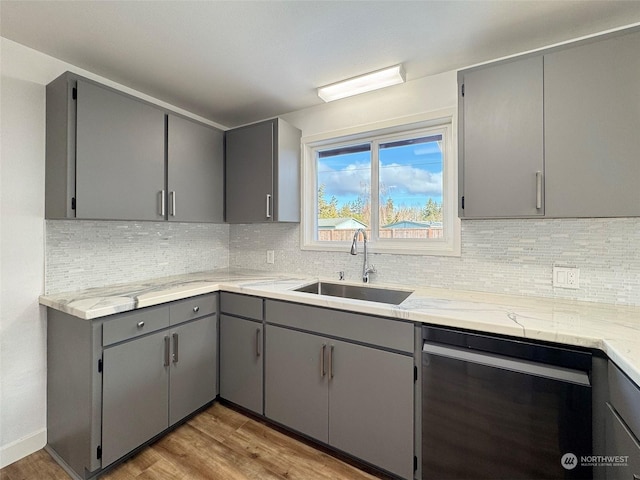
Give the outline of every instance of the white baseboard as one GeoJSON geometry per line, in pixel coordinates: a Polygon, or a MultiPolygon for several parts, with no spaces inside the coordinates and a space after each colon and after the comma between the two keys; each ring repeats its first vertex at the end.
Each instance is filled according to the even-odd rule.
{"type": "Polygon", "coordinates": [[[45,447],[47,440],[47,432],[45,428],[28,436],[11,443],[0,448],[0,468],[3,468],[45,447]]]}

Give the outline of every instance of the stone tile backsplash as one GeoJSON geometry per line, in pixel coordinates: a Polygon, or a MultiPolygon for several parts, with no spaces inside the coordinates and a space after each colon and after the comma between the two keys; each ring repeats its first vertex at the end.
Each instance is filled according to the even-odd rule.
{"type": "MultiPolygon", "coordinates": [[[[466,220],[462,222],[462,257],[448,257],[372,254],[371,261],[379,273],[372,275],[372,282],[451,288],[498,293],[547,297],[640,306],[640,219],[622,218],[618,219],[536,219],[514,220],[466,220]],[[578,267],[580,271],[580,287],[577,291],[552,287],[552,269],[553,265],[578,267]]],[[[322,276],[337,279],[339,271],[345,271],[347,280],[360,281],[362,256],[352,257],[348,252],[322,252],[301,250],[299,224],[216,225],[212,224],[176,224],[163,222],[77,221],[47,220],[46,225],[46,294],[227,267],[322,276]],[[266,264],[266,250],[275,250],[275,264],[266,264]]]]}
{"type": "Polygon", "coordinates": [[[202,224],[158,222],[92,221],[64,220],[46,220],[46,243],[45,290],[48,294],[160,277],[227,267],[229,263],[229,226],[225,224],[202,224]]]}
{"type": "MultiPolygon", "coordinates": [[[[640,305],[640,219],[623,218],[619,219],[534,219],[512,220],[463,220],[462,225],[462,257],[448,257],[372,254],[370,261],[376,266],[378,273],[372,276],[372,282],[451,288],[498,293],[570,299],[617,304],[640,305]],[[580,268],[580,287],[577,291],[552,287],[552,269],[554,265],[576,267],[580,268]]],[[[230,225],[230,266],[315,275],[338,278],[337,271],[345,271],[347,280],[359,281],[361,274],[362,256],[353,257],[347,252],[321,252],[301,250],[299,225],[277,224],[273,225],[230,225]],[[266,250],[275,250],[275,264],[266,264],[266,250]]]]}

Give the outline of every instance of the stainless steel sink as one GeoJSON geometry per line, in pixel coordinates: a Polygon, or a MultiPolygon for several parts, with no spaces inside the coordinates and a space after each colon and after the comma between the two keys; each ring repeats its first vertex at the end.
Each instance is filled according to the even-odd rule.
{"type": "Polygon", "coordinates": [[[412,291],[387,289],[364,286],[325,282],[318,282],[296,289],[295,291],[313,294],[317,294],[368,301],[398,305],[414,292],[412,291]]]}

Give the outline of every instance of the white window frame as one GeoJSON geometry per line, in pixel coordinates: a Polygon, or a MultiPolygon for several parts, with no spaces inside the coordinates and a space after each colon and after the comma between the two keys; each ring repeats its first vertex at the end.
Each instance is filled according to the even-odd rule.
{"type": "MultiPolygon", "coordinates": [[[[443,134],[442,144],[444,153],[443,174],[443,238],[424,240],[398,239],[369,239],[369,249],[370,253],[383,253],[413,255],[460,256],[460,245],[461,225],[457,213],[457,192],[458,186],[455,117],[453,109],[445,109],[434,112],[332,132],[302,138],[303,161],[302,166],[302,198],[301,245],[302,250],[349,252],[351,242],[323,241],[317,240],[317,172],[316,151],[372,139],[378,143],[389,141],[415,131],[417,135],[443,134]]],[[[372,185],[371,212],[378,212],[379,188],[378,161],[372,152],[372,185]]],[[[378,228],[378,219],[372,219],[371,231],[378,228]]]]}

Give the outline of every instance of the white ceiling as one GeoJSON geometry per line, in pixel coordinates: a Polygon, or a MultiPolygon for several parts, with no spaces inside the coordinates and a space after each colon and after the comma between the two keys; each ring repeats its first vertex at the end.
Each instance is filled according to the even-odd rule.
{"type": "Polygon", "coordinates": [[[0,5],[0,35],[222,124],[231,127],[309,107],[323,102],[316,95],[316,87],[399,63],[404,63],[408,81],[617,27],[640,22],[640,1],[593,0],[495,1],[474,0],[442,1],[159,1],[25,1],[1,0],[0,5]]]}

